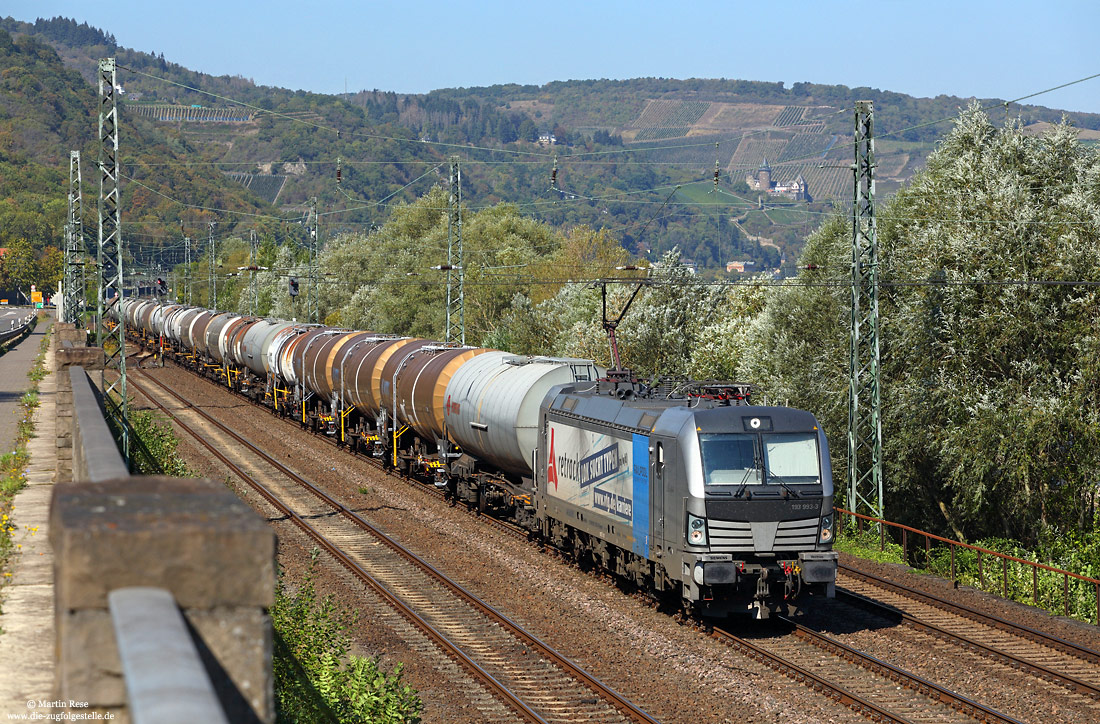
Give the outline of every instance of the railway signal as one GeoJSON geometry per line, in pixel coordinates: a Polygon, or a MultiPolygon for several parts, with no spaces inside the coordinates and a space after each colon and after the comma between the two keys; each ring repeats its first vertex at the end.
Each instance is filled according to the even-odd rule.
{"type": "Polygon", "coordinates": [[[288,280],[288,292],[291,297],[296,297],[299,293],[299,280],[295,277],[290,277],[288,280]]]}

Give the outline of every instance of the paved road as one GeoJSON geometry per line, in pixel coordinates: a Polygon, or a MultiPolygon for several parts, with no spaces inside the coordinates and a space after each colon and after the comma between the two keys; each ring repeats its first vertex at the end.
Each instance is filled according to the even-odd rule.
{"type": "Polygon", "coordinates": [[[31,310],[25,307],[18,307],[0,306],[0,332],[5,332],[17,325],[31,310]]]}
{"type": "MultiPolygon", "coordinates": [[[[41,321],[32,333],[0,356],[0,455],[12,451],[14,447],[20,411],[19,401],[31,383],[27,375],[39,350],[43,336],[53,321],[52,311],[51,316],[41,321]]],[[[2,308],[0,312],[0,330],[10,326],[9,318],[25,315],[27,309],[2,308]]]]}

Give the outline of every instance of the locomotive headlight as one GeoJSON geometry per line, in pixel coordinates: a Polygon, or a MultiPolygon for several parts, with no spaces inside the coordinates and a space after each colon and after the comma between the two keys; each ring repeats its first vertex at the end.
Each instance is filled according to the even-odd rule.
{"type": "Polygon", "coordinates": [[[831,515],[829,516],[824,516],[821,520],[821,526],[819,540],[822,543],[827,543],[831,542],[833,538],[832,521],[831,515]]]}
{"type": "Polygon", "coordinates": [[[687,516],[687,539],[689,544],[701,546],[707,544],[707,535],[705,519],[688,513],[687,516]]]}

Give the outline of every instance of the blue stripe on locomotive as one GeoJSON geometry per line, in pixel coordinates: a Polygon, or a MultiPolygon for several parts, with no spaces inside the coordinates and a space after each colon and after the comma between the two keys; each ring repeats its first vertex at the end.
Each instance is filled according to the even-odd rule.
{"type": "Polygon", "coordinates": [[[649,437],[634,432],[633,437],[632,464],[633,468],[633,552],[648,559],[649,555],[650,515],[649,454],[649,437]]]}

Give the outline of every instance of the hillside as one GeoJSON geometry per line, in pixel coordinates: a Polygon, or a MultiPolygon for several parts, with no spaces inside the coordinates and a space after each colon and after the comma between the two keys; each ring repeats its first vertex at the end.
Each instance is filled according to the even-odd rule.
{"type": "MultiPolygon", "coordinates": [[[[274,205],[266,216],[299,219],[310,197],[318,197],[325,233],[366,227],[384,222],[393,204],[416,198],[447,178],[447,158],[457,152],[463,164],[463,199],[473,209],[505,201],[544,221],[565,227],[583,224],[610,229],[631,253],[655,257],[675,245],[710,274],[722,274],[730,261],[758,269],[793,263],[805,239],[836,203],[847,203],[850,185],[852,107],[857,99],[873,99],[876,109],[878,193],[888,196],[922,167],[937,140],[951,128],[950,120],[968,100],[955,97],[918,98],[869,88],[727,80],[643,79],[553,82],[542,86],[507,85],[439,90],[419,96],[377,90],[334,96],[260,86],[243,77],[199,74],[154,54],[119,48],[110,34],[61,18],[26,23],[7,18],[0,27],[36,38],[56,49],[66,66],[92,82],[98,58],[111,54],[119,60],[127,121],[164,141],[166,153],[178,161],[202,159],[209,167],[139,164],[137,171],[153,187],[196,205],[230,209],[274,205]],[[803,178],[810,200],[750,188],[746,181],[766,159],[776,186],[803,178]],[[211,192],[176,177],[209,181],[220,195],[233,186],[240,195],[221,204],[201,200],[211,192]]],[[[1035,106],[1011,106],[1009,115],[1034,128],[1062,119],[1062,111],[1035,106]]],[[[175,218],[159,198],[142,198],[150,224],[175,218]]],[[[1100,129],[1100,114],[1067,114],[1087,134],[1100,129]]],[[[219,217],[219,234],[247,216],[219,217]]],[[[269,218],[265,223],[274,231],[281,223],[269,218]]],[[[190,214],[201,224],[210,214],[190,214]]]]}
{"type": "MultiPolygon", "coordinates": [[[[861,99],[875,102],[879,191],[889,193],[914,174],[950,127],[950,123],[928,124],[952,118],[973,99],[946,96],[922,98],[867,88],[798,83],[786,88],[783,84],[734,80],[681,80],[648,78],[622,81],[573,81],[550,83],[542,87],[513,85],[432,91],[424,102],[437,105],[442,98],[465,104],[472,99],[531,117],[543,129],[560,127],[585,135],[605,134],[621,138],[625,148],[662,160],[713,165],[716,158],[734,183],[757,168],[766,158],[776,172],[773,179],[782,183],[802,173],[808,181],[813,197],[822,201],[846,198],[850,186],[849,171],[827,167],[850,162],[854,102],[861,99]]],[[[1071,113],[1032,105],[1012,105],[995,117],[1018,119],[1025,125],[1040,129],[1065,117],[1088,138],[1100,130],[1100,114],[1071,113]]],[[[1005,103],[999,99],[977,99],[982,105],[995,106],[1005,103]]]]}
{"type": "MultiPolygon", "coordinates": [[[[96,92],[78,73],[65,67],[53,48],[35,37],[24,35],[13,36],[0,29],[0,63],[5,68],[0,81],[0,189],[6,202],[0,206],[0,248],[25,243],[41,258],[49,246],[58,244],[66,216],[70,150],[81,150],[86,237],[90,249],[94,249],[97,186],[94,165],[97,158],[96,92]]],[[[122,137],[123,204],[126,211],[123,232],[136,255],[147,245],[159,245],[167,237],[178,238],[179,220],[196,227],[204,225],[208,214],[176,204],[170,197],[186,198],[192,205],[235,208],[245,213],[270,213],[270,207],[207,165],[181,165],[203,159],[201,152],[176,132],[139,119],[125,125],[122,137]],[[155,175],[167,179],[169,195],[153,193],[139,185],[155,175]]]]}

